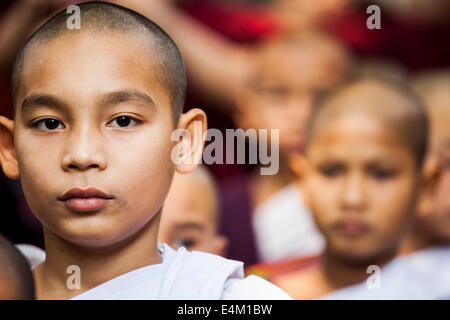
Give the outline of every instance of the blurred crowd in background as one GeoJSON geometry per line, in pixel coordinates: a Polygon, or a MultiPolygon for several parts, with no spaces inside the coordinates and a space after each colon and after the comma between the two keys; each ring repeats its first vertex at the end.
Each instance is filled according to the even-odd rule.
{"type": "MultiPolygon", "coordinates": [[[[221,164],[203,165],[189,176],[176,175],[164,208],[159,239],[175,247],[184,246],[191,250],[203,250],[244,262],[250,272],[272,280],[296,298],[291,275],[316,263],[331,239],[318,228],[314,217],[304,199],[292,155],[302,153],[305,147],[307,129],[317,98],[351,79],[366,76],[411,86],[425,106],[431,126],[428,151],[423,168],[432,183],[430,195],[414,209],[415,217],[407,234],[396,240],[396,252],[401,255],[450,242],[450,1],[446,0],[134,0],[112,1],[133,9],[159,24],[178,44],[185,60],[188,79],[188,90],[185,108],[200,107],[208,114],[208,128],[216,128],[223,131],[228,128],[280,129],[279,146],[280,169],[276,175],[262,176],[256,165],[238,164],[221,164]],[[367,7],[374,4],[380,7],[380,29],[369,29],[367,7]]],[[[24,42],[49,16],[77,2],[60,0],[13,0],[0,3],[0,114],[12,118],[10,95],[10,74],[15,57],[24,42]]],[[[0,232],[14,243],[28,243],[44,248],[41,226],[27,205],[19,181],[7,179],[2,173],[0,184],[1,207],[0,232]]],[[[322,296],[320,292],[309,297],[322,296]]]]}

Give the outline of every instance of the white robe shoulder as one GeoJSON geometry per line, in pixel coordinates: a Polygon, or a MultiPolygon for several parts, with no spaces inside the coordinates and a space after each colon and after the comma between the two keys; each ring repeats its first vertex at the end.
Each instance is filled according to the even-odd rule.
{"type": "MultiPolygon", "coordinates": [[[[190,252],[182,247],[176,251],[164,244],[158,247],[162,257],[162,263],[143,267],[121,275],[74,297],[73,299],[137,299],[216,300],[288,300],[292,299],[287,293],[262,278],[255,276],[244,277],[244,267],[242,262],[228,259],[212,254],[196,251],[190,252]]],[[[38,255],[32,250],[20,250],[32,263],[33,267],[45,260],[45,255],[41,251],[38,255]]]]}

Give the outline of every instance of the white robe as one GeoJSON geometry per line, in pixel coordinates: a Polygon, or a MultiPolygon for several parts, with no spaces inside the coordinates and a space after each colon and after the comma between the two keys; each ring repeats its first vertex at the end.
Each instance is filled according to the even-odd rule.
{"type": "Polygon", "coordinates": [[[364,282],[338,290],[321,298],[327,300],[362,299],[367,300],[390,299],[406,299],[410,300],[421,299],[450,299],[450,246],[442,246],[419,251],[406,256],[402,256],[395,259],[382,268],[380,274],[380,286],[378,289],[371,286],[364,282]]]}
{"type": "Polygon", "coordinates": [[[292,184],[285,187],[258,206],[252,216],[252,223],[256,239],[259,257],[261,261],[277,261],[285,259],[291,259],[294,257],[308,257],[319,254],[323,250],[325,243],[324,238],[317,228],[312,215],[308,208],[304,206],[301,194],[297,187],[292,184]]]}
{"type": "MultiPolygon", "coordinates": [[[[243,263],[207,253],[197,251],[189,252],[183,248],[176,251],[164,244],[158,247],[162,257],[162,263],[146,266],[121,275],[82,293],[72,298],[85,300],[96,299],[103,300],[116,299],[120,300],[137,299],[141,300],[154,299],[185,299],[220,300],[241,299],[256,300],[260,299],[275,300],[284,300],[292,298],[279,288],[263,279],[255,276],[249,276],[244,279],[243,263]]],[[[83,269],[80,276],[83,277],[83,269]]]]}

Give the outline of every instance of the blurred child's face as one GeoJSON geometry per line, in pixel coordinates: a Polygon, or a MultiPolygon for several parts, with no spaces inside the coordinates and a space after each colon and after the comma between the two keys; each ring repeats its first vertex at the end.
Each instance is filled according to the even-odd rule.
{"type": "Polygon", "coordinates": [[[170,140],[173,124],[169,94],[157,79],[157,58],[148,41],[130,40],[130,35],[116,34],[110,35],[82,33],[77,35],[63,35],[46,44],[30,49],[25,59],[21,84],[17,91],[14,139],[22,186],[28,203],[43,225],[57,235],[73,243],[84,246],[97,247],[112,245],[133,235],[151,220],[161,207],[173,174],[173,165],[170,158],[172,144],[170,140]],[[67,191],[76,187],[84,188],[91,187],[98,189],[112,197],[94,211],[69,208],[66,201],[61,201],[60,197],[67,191]]]}
{"type": "Polygon", "coordinates": [[[375,258],[393,250],[410,223],[419,181],[418,169],[413,155],[399,139],[397,134],[379,121],[367,115],[343,115],[319,126],[306,151],[306,158],[309,170],[306,174],[304,190],[307,194],[309,204],[314,214],[317,225],[326,238],[329,251],[352,261],[361,261],[375,258]]]}
{"type": "Polygon", "coordinates": [[[241,101],[240,113],[238,114],[237,125],[246,129],[251,128],[260,129],[279,129],[279,145],[281,153],[287,154],[303,149],[305,128],[310,117],[314,97],[319,92],[335,84],[342,76],[344,72],[344,62],[341,57],[334,56],[334,51],[321,51],[314,47],[308,47],[304,50],[292,49],[288,45],[267,49],[261,56],[259,72],[250,83],[250,90],[246,90],[245,96],[241,101]]]}
{"type": "Polygon", "coordinates": [[[188,177],[184,175],[175,174],[169,193],[164,204],[162,214],[158,238],[158,243],[165,243],[176,249],[183,247],[189,250],[197,250],[221,255],[225,254],[226,241],[217,232],[217,207],[215,195],[208,184],[195,177],[188,177]]]}

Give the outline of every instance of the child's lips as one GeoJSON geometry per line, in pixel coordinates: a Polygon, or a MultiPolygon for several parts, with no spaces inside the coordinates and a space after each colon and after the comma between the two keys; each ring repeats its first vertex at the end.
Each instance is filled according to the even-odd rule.
{"type": "Polygon", "coordinates": [[[355,220],[342,220],[335,224],[336,229],[342,233],[349,236],[358,236],[362,235],[366,233],[370,230],[370,226],[367,224],[361,221],[355,220]]]}
{"type": "Polygon", "coordinates": [[[100,209],[105,206],[115,198],[114,196],[105,193],[93,187],[90,187],[85,189],[81,188],[73,188],[68,191],[58,198],[65,203],[66,207],[72,210],[80,212],[89,212],[96,211],[100,209]]]}
{"type": "Polygon", "coordinates": [[[112,199],[98,198],[93,197],[89,198],[71,198],[67,200],[64,201],[66,207],[75,211],[82,212],[91,212],[96,211],[107,205],[107,204],[114,199],[112,199]]]}

